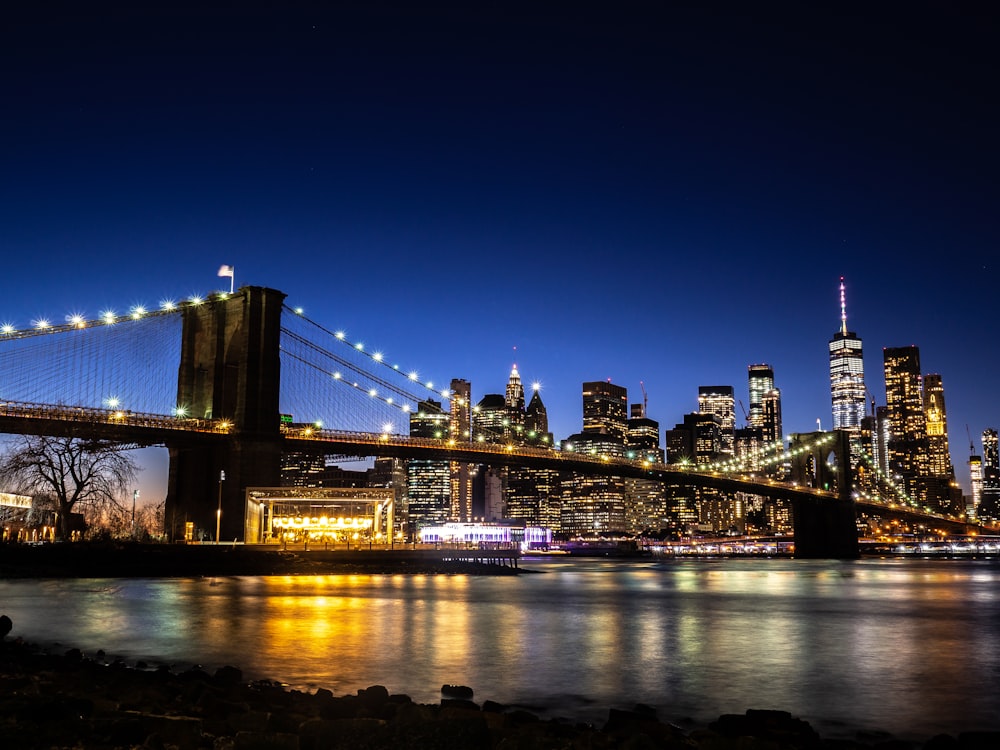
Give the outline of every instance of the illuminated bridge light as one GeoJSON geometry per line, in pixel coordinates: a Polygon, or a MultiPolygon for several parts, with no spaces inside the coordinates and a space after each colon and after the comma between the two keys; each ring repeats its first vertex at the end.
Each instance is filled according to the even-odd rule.
{"type": "Polygon", "coordinates": [[[40,330],[48,329],[51,325],[48,320],[44,319],[33,320],[33,325],[40,330]]]}
{"type": "Polygon", "coordinates": [[[336,338],[340,340],[344,340],[346,336],[345,332],[342,331],[338,331],[334,334],[336,338]]]}
{"type": "Polygon", "coordinates": [[[357,343],[356,343],[354,348],[359,351],[363,351],[363,343],[359,342],[357,343]]]}
{"type": "Polygon", "coordinates": [[[368,391],[369,396],[373,397],[377,396],[377,389],[373,388],[368,391]]]}
{"type": "Polygon", "coordinates": [[[67,322],[74,326],[78,328],[83,328],[85,325],[85,320],[83,316],[79,314],[74,314],[67,316],[67,322]]]}
{"type": "Polygon", "coordinates": [[[377,362],[382,362],[383,360],[383,354],[380,352],[376,351],[376,352],[372,354],[372,359],[377,362]]]}
{"type": "Polygon", "coordinates": [[[115,409],[120,405],[120,399],[117,397],[110,397],[105,400],[105,404],[110,408],[115,409]]]}
{"type": "Polygon", "coordinates": [[[183,406],[177,406],[174,410],[174,416],[183,418],[187,416],[187,408],[183,406]]]}
{"type": "Polygon", "coordinates": [[[138,305],[133,307],[131,311],[131,317],[134,319],[140,319],[146,312],[145,307],[138,305]]]}
{"type": "Polygon", "coordinates": [[[111,310],[106,310],[101,313],[100,317],[103,323],[110,325],[116,323],[116,314],[111,310]]]}
{"type": "Polygon", "coordinates": [[[176,309],[176,303],[170,299],[161,301],[160,305],[160,309],[164,311],[172,311],[176,309]]]}
{"type": "Polygon", "coordinates": [[[412,371],[408,374],[408,378],[412,381],[417,381],[418,379],[418,374],[416,371],[412,371]]]}
{"type": "Polygon", "coordinates": [[[401,408],[403,412],[408,413],[412,410],[409,404],[404,404],[401,408]]]}
{"type": "Polygon", "coordinates": [[[334,372],[332,377],[336,380],[340,380],[342,378],[342,374],[339,372],[334,372]]]}
{"type": "Polygon", "coordinates": [[[13,334],[16,330],[12,324],[6,323],[0,326],[0,333],[7,335],[13,334]]]}
{"type": "Polygon", "coordinates": [[[197,306],[203,304],[204,300],[201,296],[197,295],[193,295],[188,298],[188,302],[192,305],[197,306]]]}
{"type": "Polygon", "coordinates": [[[304,309],[301,307],[295,307],[294,310],[295,314],[300,315],[300,316],[304,314],[304,309]]]}

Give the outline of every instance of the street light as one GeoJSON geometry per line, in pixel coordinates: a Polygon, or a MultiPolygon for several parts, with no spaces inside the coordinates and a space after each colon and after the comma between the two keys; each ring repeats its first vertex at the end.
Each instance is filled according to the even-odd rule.
{"type": "Polygon", "coordinates": [[[135,518],[135,514],[136,502],[139,495],[140,494],[138,489],[134,489],[133,493],[132,514],[131,524],[132,526],[132,537],[134,541],[136,535],[135,518]]]}
{"type": "Polygon", "coordinates": [[[216,540],[216,544],[218,544],[220,539],[221,515],[222,511],[222,491],[223,483],[225,480],[225,471],[220,469],[220,474],[218,488],[218,500],[217,519],[216,540]]]}

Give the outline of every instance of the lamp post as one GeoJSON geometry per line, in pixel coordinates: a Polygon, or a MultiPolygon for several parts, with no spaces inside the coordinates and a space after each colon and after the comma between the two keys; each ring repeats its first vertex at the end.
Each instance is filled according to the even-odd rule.
{"type": "Polygon", "coordinates": [[[218,506],[217,513],[216,544],[218,544],[220,539],[221,518],[222,508],[222,493],[223,483],[225,480],[225,471],[220,469],[220,474],[218,486],[218,506]]]}
{"type": "Polygon", "coordinates": [[[134,488],[133,495],[131,526],[131,532],[133,540],[136,538],[135,515],[136,502],[139,495],[139,490],[134,488]]]}

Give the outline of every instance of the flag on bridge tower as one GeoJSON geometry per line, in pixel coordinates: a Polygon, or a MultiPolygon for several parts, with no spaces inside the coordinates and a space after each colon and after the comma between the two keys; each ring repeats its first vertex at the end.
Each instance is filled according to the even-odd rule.
{"type": "Polygon", "coordinates": [[[221,265],[217,275],[220,277],[230,277],[230,293],[233,293],[234,287],[234,267],[230,265],[221,265]]]}

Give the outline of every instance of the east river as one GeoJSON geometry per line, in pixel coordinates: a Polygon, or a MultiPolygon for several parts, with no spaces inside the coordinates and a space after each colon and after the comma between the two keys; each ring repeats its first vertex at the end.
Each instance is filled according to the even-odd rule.
{"type": "Polygon", "coordinates": [[[663,720],[703,723],[751,708],[785,709],[808,721],[826,737],[850,737],[857,730],[886,731],[900,738],[923,740],[943,731],[1000,730],[1000,560],[868,559],[850,562],[743,559],[626,562],[527,558],[521,567],[538,573],[510,577],[359,575],[161,579],[11,580],[0,582],[0,612],[12,617],[15,636],[45,645],[107,651],[107,656],[184,668],[196,663],[210,671],[226,663],[241,667],[247,679],[270,678],[309,692],[323,686],[340,695],[378,683],[421,702],[438,702],[442,683],[473,686],[476,699],[521,705],[544,714],[601,723],[610,707],[655,706],[663,720]]]}

